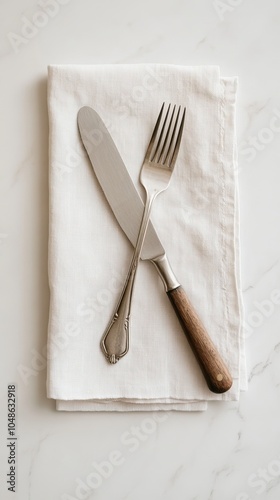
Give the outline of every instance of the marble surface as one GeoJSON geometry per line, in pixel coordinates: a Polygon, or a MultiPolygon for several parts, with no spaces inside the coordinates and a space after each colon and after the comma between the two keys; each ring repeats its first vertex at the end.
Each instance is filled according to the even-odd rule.
{"type": "Polygon", "coordinates": [[[276,500],[280,495],[280,348],[279,329],[280,313],[279,292],[280,288],[279,161],[280,157],[279,32],[280,6],[278,0],[196,0],[151,1],[48,0],[0,0],[1,34],[0,42],[1,90],[1,180],[0,242],[1,264],[1,400],[0,423],[1,447],[1,499],[16,498],[23,500],[109,499],[122,500],[253,500],[257,499],[276,500]],[[238,75],[240,79],[238,113],[239,171],[241,211],[242,286],[244,294],[249,390],[242,394],[238,404],[210,404],[207,413],[126,414],[62,413],[55,411],[54,402],[46,399],[44,357],[25,385],[18,372],[19,364],[31,368],[36,353],[42,353],[46,344],[49,298],[47,272],[48,202],[48,124],[46,98],[46,68],[49,63],[103,63],[164,62],[192,65],[220,64],[222,75],[238,75]],[[7,384],[16,383],[18,396],[17,429],[17,493],[7,492],[7,384]]]}

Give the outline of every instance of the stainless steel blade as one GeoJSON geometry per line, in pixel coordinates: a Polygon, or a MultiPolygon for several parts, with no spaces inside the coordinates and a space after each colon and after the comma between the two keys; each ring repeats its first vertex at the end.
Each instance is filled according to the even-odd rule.
{"type": "MultiPolygon", "coordinates": [[[[82,140],[86,149],[96,175],[104,193],[118,222],[133,245],[135,246],[138,233],[142,218],[144,207],[143,202],[137,191],[112,138],[101,118],[91,107],[84,107],[79,110],[78,117],[78,124],[82,140]]],[[[151,222],[150,221],[141,255],[142,260],[152,260],[164,255],[165,251],[161,243],[151,222]]]]}
{"type": "MultiPolygon", "coordinates": [[[[78,112],[78,123],[82,140],[84,144],[96,175],[107,199],[121,227],[131,242],[135,246],[143,212],[143,203],[133,183],[114,143],[107,129],[99,116],[92,108],[84,107],[78,112]]],[[[163,281],[169,299],[179,319],[185,334],[200,366],[210,390],[216,393],[222,393],[228,390],[232,384],[232,378],[225,364],[188,298],[182,287],[178,282],[171,268],[162,245],[151,222],[149,225],[142,253],[142,259],[148,259],[154,263],[163,281]]]]}

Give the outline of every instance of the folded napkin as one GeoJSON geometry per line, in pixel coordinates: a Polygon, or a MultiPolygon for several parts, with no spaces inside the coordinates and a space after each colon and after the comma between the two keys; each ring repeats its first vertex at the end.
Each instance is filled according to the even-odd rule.
{"type": "Polygon", "coordinates": [[[242,311],[239,270],[238,203],[236,174],[235,113],[237,78],[221,78],[218,67],[188,67],[158,64],[131,65],[51,65],[48,71],[48,100],[50,135],[50,184],[49,280],[51,295],[48,342],[47,396],[56,400],[57,410],[125,411],[142,410],[203,410],[209,400],[237,400],[241,389],[246,389],[245,355],[242,334],[242,311]],[[143,196],[139,175],[145,153],[162,101],[186,105],[187,111],[184,134],[178,158],[169,188],[157,198],[153,208],[152,219],[176,276],[186,292],[231,372],[234,382],[231,390],[221,396],[210,392],[164,290],[161,280],[152,263],[141,261],[137,273],[131,312],[129,353],[115,365],[110,365],[101,351],[100,340],[116,304],[131,259],[133,248],[117,223],[99,185],[81,142],[77,125],[77,113],[82,106],[90,106],[98,112],[108,128],[139,192],[143,196]]]}

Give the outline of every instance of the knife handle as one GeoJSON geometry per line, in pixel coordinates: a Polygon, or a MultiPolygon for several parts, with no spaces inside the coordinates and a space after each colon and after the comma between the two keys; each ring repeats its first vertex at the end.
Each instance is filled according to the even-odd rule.
{"type": "Polygon", "coordinates": [[[208,386],[211,391],[215,393],[223,393],[229,390],[232,385],[232,378],[224,362],[218,352],[216,347],[212,341],[188,298],[182,286],[180,286],[172,290],[167,291],[167,294],[179,320],[190,345],[203,373],[208,386]]]}

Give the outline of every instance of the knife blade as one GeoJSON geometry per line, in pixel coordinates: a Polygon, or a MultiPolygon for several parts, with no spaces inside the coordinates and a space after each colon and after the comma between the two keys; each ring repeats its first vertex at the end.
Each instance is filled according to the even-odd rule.
{"type": "MultiPolygon", "coordinates": [[[[144,208],[143,202],[137,191],[113,140],[105,125],[97,112],[88,106],[83,106],[78,113],[78,126],[81,138],[96,176],[108,202],[119,224],[130,241],[135,246],[144,208]]],[[[163,246],[151,222],[150,221],[141,254],[141,260],[149,260],[155,265],[164,284],[166,292],[175,311],[195,356],[199,364],[209,389],[215,393],[223,393],[230,389],[232,382],[232,378],[224,362],[182,287],[175,277],[168,260],[163,246]]]]}

